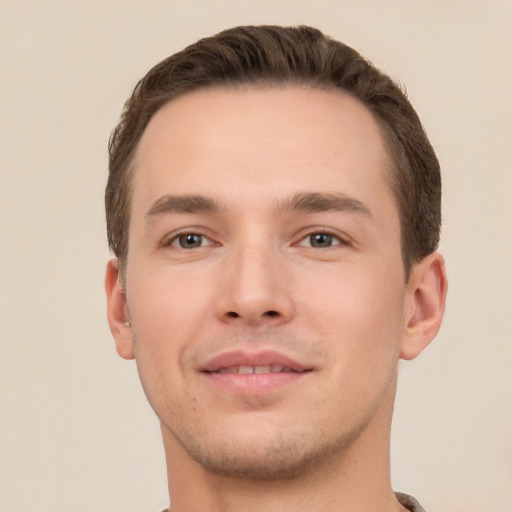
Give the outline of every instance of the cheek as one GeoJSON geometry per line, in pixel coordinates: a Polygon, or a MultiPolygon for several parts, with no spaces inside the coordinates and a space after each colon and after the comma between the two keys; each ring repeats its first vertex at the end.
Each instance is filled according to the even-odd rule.
{"type": "Polygon", "coordinates": [[[198,290],[193,282],[149,270],[142,275],[128,275],[127,302],[135,340],[135,356],[141,379],[146,390],[158,388],[159,383],[167,382],[167,388],[173,388],[183,380],[183,370],[181,363],[183,352],[197,340],[204,337],[206,304],[208,300],[204,290],[198,290]]]}
{"type": "Polygon", "coordinates": [[[161,289],[143,286],[132,289],[133,297],[137,297],[136,307],[130,309],[134,339],[134,351],[137,368],[142,386],[149,402],[160,419],[168,418],[176,409],[184,410],[185,404],[193,401],[187,385],[190,375],[183,367],[183,353],[197,338],[201,324],[198,320],[200,313],[193,314],[194,303],[190,303],[191,308],[187,307],[187,301],[176,298],[168,289],[165,294],[161,289]]]}
{"type": "Polygon", "coordinates": [[[352,367],[375,369],[382,364],[388,366],[396,364],[402,335],[403,307],[405,285],[401,286],[401,280],[383,268],[378,266],[372,273],[354,267],[341,269],[338,273],[331,272],[324,279],[316,280],[316,286],[303,288],[301,310],[308,312],[304,315],[312,332],[323,333],[324,339],[319,342],[328,341],[328,350],[332,352],[332,364],[347,365],[349,361],[352,367]]]}
{"type": "MultiPolygon", "coordinates": [[[[139,268],[143,268],[145,272],[136,272],[130,273],[130,266],[128,270],[127,283],[127,299],[133,322],[140,326],[142,336],[148,330],[164,337],[197,327],[197,321],[212,302],[208,291],[211,287],[207,276],[198,272],[191,272],[179,267],[173,268],[163,262],[163,264],[147,265],[139,264],[139,268]]],[[[137,268],[136,261],[131,268],[137,268]]]]}
{"type": "Polygon", "coordinates": [[[325,370],[329,378],[324,380],[325,387],[319,390],[317,399],[343,420],[347,414],[362,418],[372,414],[378,407],[396,375],[401,339],[401,296],[398,290],[393,291],[388,287],[385,293],[372,282],[364,286],[353,275],[353,279],[345,279],[342,286],[332,287],[324,294],[315,294],[311,299],[311,303],[316,298],[317,305],[310,318],[314,324],[311,329],[324,334],[321,340],[329,353],[329,363],[325,370]]]}

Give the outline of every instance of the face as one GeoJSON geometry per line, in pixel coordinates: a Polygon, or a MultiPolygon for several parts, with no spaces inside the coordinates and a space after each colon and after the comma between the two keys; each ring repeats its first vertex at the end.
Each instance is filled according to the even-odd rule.
{"type": "Polygon", "coordinates": [[[118,340],[118,350],[126,357],[134,355],[146,395],[161,421],[164,437],[212,472],[269,477],[295,474],[328,454],[343,454],[377,420],[383,407],[389,408],[406,321],[410,294],[406,286],[400,248],[400,227],[396,204],[389,183],[389,161],[379,128],[367,108],[343,93],[288,86],[268,88],[214,89],[195,92],[171,101],[157,113],[148,126],[136,154],[126,278],[126,313],[131,323],[130,331],[118,340]]]}

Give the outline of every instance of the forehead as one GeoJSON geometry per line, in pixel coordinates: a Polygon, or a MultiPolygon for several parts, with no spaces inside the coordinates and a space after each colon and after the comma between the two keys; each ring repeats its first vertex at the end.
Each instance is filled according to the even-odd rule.
{"type": "Polygon", "coordinates": [[[228,198],[241,197],[241,187],[256,191],[265,189],[275,195],[305,191],[330,191],[341,188],[343,193],[357,195],[361,190],[384,186],[389,194],[387,175],[390,163],[380,127],[369,110],[357,100],[342,92],[295,85],[277,86],[251,86],[233,88],[229,87],[202,89],[173,99],[155,114],[142,137],[134,161],[134,202],[154,200],[164,194],[208,193],[214,186],[216,195],[225,193],[228,198]]]}

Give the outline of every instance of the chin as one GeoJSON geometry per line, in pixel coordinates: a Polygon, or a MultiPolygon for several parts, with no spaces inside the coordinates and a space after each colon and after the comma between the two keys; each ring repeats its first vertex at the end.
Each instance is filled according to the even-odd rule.
{"type": "Polygon", "coordinates": [[[206,471],[217,475],[243,479],[264,480],[289,479],[297,477],[309,471],[318,465],[325,464],[327,460],[347,449],[360,433],[360,429],[340,435],[339,431],[334,440],[319,428],[305,432],[282,432],[265,437],[259,431],[250,436],[209,439],[205,436],[195,436],[189,431],[183,436],[174,436],[188,454],[200,464],[206,471]]]}

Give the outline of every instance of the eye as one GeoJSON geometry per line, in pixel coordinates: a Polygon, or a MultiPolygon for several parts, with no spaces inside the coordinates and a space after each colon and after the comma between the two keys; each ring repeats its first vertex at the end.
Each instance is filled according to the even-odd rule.
{"type": "Polygon", "coordinates": [[[299,244],[301,246],[309,246],[315,248],[326,248],[337,245],[340,245],[344,243],[340,238],[329,233],[325,232],[316,232],[310,234],[301,240],[299,244]]]}
{"type": "Polygon", "coordinates": [[[186,233],[176,236],[168,245],[175,247],[185,249],[194,249],[212,244],[210,240],[204,236],[196,233],[186,233]]]}

